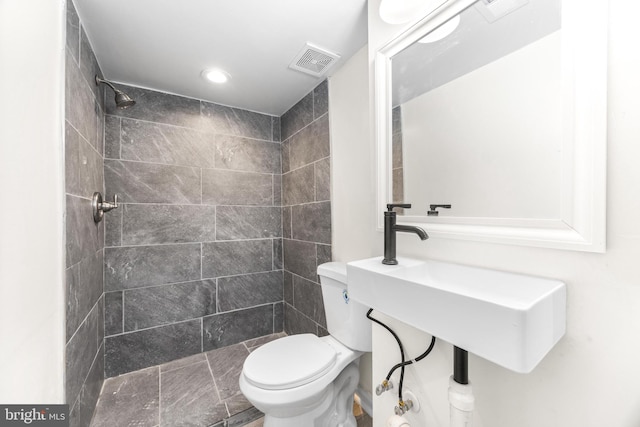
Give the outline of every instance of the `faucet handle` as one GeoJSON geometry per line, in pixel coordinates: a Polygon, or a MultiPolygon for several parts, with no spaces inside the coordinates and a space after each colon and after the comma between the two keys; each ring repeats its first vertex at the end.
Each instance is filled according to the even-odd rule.
{"type": "Polygon", "coordinates": [[[395,208],[407,208],[405,209],[411,208],[412,205],[410,204],[387,204],[387,208],[388,212],[393,212],[391,211],[395,208]]]}

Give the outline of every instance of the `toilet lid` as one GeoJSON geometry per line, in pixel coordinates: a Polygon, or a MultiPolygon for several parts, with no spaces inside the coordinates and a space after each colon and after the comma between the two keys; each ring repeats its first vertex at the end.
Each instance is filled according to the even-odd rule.
{"type": "Polygon", "coordinates": [[[244,363],[243,372],[246,379],[255,386],[265,389],[278,390],[293,388],[309,383],[321,377],[335,365],[337,356],[336,352],[331,346],[313,334],[302,334],[281,338],[266,344],[256,350],[249,355],[244,363]]]}

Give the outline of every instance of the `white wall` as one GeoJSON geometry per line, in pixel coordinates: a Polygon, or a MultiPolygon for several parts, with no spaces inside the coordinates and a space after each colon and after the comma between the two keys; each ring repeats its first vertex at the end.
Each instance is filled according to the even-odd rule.
{"type": "MultiPolygon", "coordinates": [[[[470,354],[470,376],[476,396],[475,426],[505,427],[594,426],[637,427],[640,423],[640,399],[636,384],[640,374],[640,282],[637,266],[640,255],[640,169],[637,165],[640,158],[640,96],[640,53],[636,45],[640,37],[640,27],[636,24],[637,4],[624,0],[610,0],[609,79],[607,253],[599,254],[438,239],[421,242],[412,235],[398,235],[398,254],[422,258],[430,258],[560,279],[568,285],[568,315],[567,334],[531,374],[516,374],[470,354]]],[[[382,253],[382,234],[376,231],[370,218],[374,203],[373,161],[367,164],[356,159],[373,158],[374,140],[359,120],[337,126],[332,115],[333,197],[334,252],[336,259],[346,261],[382,253]],[[349,203],[350,196],[358,197],[349,203]]],[[[405,385],[417,393],[425,410],[410,416],[414,426],[448,426],[447,381],[452,369],[452,349],[447,343],[439,342],[431,356],[407,370],[405,385]]],[[[372,82],[369,78],[369,101],[363,99],[360,80],[372,75],[371,53],[404,28],[383,24],[376,15],[380,0],[369,0],[369,58],[365,64],[361,55],[356,55],[348,66],[360,71],[334,77],[332,84],[337,85],[342,77],[352,83],[330,93],[332,109],[338,103],[342,111],[368,111],[372,118],[372,82]]],[[[396,345],[386,332],[375,327],[373,369],[376,383],[398,359],[396,345]]],[[[430,337],[409,327],[390,321],[408,348],[408,357],[415,357],[427,346],[430,337]]],[[[374,426],[383,427],[395,404],[394,396],[389,393],[374,399],[374,426]]]]}
{"type": "Polygon", "coordinates": [[[0,92],[3,98],[0,107],[0,402],[4,404],[17,403],[64,403],[64,316],[63,163],[63,129],[62,124],[64,71],[64,2],[60,0],[0,0],[0,92]]]}

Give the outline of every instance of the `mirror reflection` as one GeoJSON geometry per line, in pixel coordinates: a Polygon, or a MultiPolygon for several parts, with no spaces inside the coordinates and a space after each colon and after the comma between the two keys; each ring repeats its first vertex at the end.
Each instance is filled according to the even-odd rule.
{"type": "Polygon", "coordinates": [[[563,139],[563,126],[560,0],[480,0],[447,23],[392,58],[393,101],[392,161],[393,201],[412,203],[414,208],[404,213],[414,216],[426,216],[432,204],[452,205],[450,209],[439,208],[439,217],[466,217],[555,219],[561,217],[563,168],[571,148],[563,139]]]}

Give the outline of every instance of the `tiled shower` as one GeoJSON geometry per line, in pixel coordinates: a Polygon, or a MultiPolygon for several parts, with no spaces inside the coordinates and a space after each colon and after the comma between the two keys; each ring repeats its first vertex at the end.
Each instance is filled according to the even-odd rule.
{"type": "Polygon", "coordinates": [[[111,95],[93,84],[93,76],[102,74],[71,0],[67,3],[66,119],[67,339],[67,399],[71,409],[72,425],[88,426],[104,378],[114,376],[278,332],[327,334],[316,266],[331,259],[330,149],[327,81],[322,83],[280,117],[268,115],[134,87],[120,86],[138,102],[132,109],[116,110],[111,95]],[[106,214],[104,222],[94,224],[89,201],[94,191],[101,191],[108,201],[118,194],[121,207],[106,214]]]}

